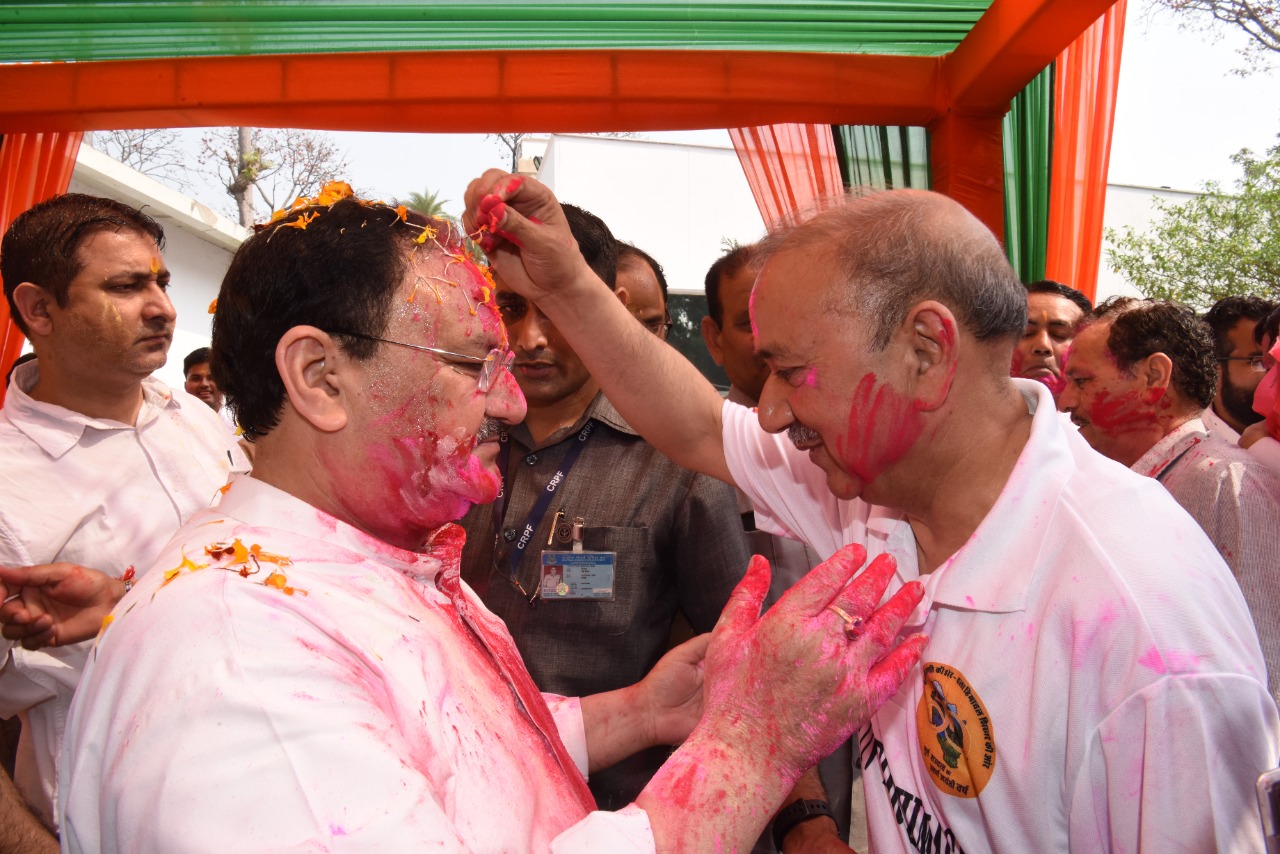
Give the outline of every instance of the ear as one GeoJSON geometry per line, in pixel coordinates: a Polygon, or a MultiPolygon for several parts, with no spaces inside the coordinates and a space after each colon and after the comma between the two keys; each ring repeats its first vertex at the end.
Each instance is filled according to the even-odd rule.
{"type": "Polygon", "coordinates": [[[921,411],[932,411],[942,406],[948,398],[959,360],[958,324],[950,309],[939,302],[928,300],[918,304],[909,311],[901,328],[909,343],[908,359],[914,382],[914,396],[921,411]]]}
{"type": "Polygon", "coordinates": [[[1148,356],[1137,366],[1138,374],[1149,388],[1166,390],[1171,385],[1172,369],[1172,361],[1167,355],[1161,352],[1157,352],[1148,356]]]}
{"type": "Polygon", "coordinates": [[[723,348],[719,345],[718,340],[721,331],[719,326],[711,316],[707,315],[701,319],[701,333],[708,351],[717,365],[723,367],[723,348]]]}
{"type": "Polygon", "coordinates": [[[28,282],[22,282],[14,289],[13,296],[14,302],[21,317],[33,335],[47,336],[53,332],[53,323],[50,310],[56,303],[51,293],[41,286],[28,282]]]}
{"type": "Polygon", "coordinates": [[[615,294],[621,303],[629,308],[630,302],[629,294],[625,286],[619,285],[615,290],[615,294]]]}
{"type": "Polygon", "coordinates": [[[328,433],[336,432],[347,426],[349,398],[344,390],[350,387],[352,364],[329,334],[309,325],[290,328],[282,337],[275,348],[275,363],[284,385],[290,406],[299,416],[317,430],[328,433]]]}

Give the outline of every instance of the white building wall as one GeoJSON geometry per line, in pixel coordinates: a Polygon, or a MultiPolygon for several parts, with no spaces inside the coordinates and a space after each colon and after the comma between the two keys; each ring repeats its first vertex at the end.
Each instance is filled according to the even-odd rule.
{"type": "MultiPolygon", "coordinates": [[[[1200,194],[1194,192],[1175,190],[1165,187],[1158,188],[1126,185],[1109,184],[1107,188],[1104,215],[1104,229],[1115,229],[1118,236],[1123,236],[1125,226],[1131,226],[1140,232],[1145,230],[1158,213],[1153,203],[1156,196],[1172,204],[1184,203],[1200,194]]],[[[1140,293],[1117,273],[1110,269],[1107,254],[1111,244],[1105,239],[1105,231],[1099,268],[1096,302],[1100,302],[1111,296],[1118,295],[1141,297],[1140,293]]]]}
{"type": "Polygon", "coordinates": [[[217,295],[224,274],[236,249],[249,235],[249,231],[219,215],[211,209],[87,146],[82,146],[68,191],[108,197],[139,208],[158,221],[165,231],[166,241],[164,256],[172,275],[170,293],[177,315],[176,329],[166,365],[154,375],[171,386],[183,387],[182,360],[190,351],[209,344],[212,318],[207,309],[217,295]]]}
{"type": "Polygon", "coordinates": [[[559,199],[586,209],[604,220],[616,237],[648,252],[663,265],[671,290],[701,294],[707,268],[724,253],[726,239],[748,244],[764,236],[764,225],[741,166],[732,148],[589,136],[552,135],[547,142],[538,177],[554,191],[559,199]]]}

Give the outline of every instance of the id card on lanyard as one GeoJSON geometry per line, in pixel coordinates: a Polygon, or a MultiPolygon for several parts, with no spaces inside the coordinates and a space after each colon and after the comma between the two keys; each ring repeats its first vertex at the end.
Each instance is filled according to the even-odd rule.
{"type": "MultiPolygon", "coordinates": [[[[563,484],[594,431],[596,422],[588,421],[578,433],[556,471],[546,483],[524,522],[506,557],[506,571],[509,582],[517,589],[532,608],[540,597],[547,601],[574,599],[612,599],[616,552],[583,552],[581,545],[581,520],[575,519],[575,542],[573,551],[543,551],[539,565],[538,582],[531,593],[520,581],[518,566],[548,510],[555,493],[563,484]]],[[[505,518],[505,504],[509,457],[508,440],[504,434],[498,463],[504,483],[494,506],[495,552],[505,518]]],[[[553,525],[552,538],[556,535],[553,525]]]]}

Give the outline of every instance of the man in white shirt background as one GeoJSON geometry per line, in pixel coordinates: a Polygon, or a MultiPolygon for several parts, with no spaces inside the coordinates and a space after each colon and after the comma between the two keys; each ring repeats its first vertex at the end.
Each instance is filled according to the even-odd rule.
{"type": "MultiPolygon", "coordinates": [[[[167,293],[170,277],[162,256],[163,229],[148,216],[116,201],[71,193],[38,204],[15,219],[0,244],[0,272],[13,319],[31,342],[37,358],[15,370],[0,417],[0,567],[38,567],[80,565],[102,571],[121,591],[155,559],[162,545],[191,513],[214,502],[231,472],[248,467],[223,421],[204,404],[149,377],[166,362],[176,314],[167,293]]],[[[57,769],[67,710],[87,655],[86,643],[62,647],[42,609],[47,602],[39,589],[5,589],[5,613],[26,623],[26,648],[4,642],[0,664],[0,716],[21,715],[22,723],[14,782],[37,815],[52,827],[57,769]]]]}

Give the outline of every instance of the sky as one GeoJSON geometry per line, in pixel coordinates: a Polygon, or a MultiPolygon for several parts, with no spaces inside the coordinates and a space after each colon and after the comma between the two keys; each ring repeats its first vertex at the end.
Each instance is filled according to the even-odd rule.
{"type": "MultiPolygon", "coordinates": [[[[1224,27],[1214,34],[1179,29],[1176,16],[1166,11],[1152,12],[1145,0],[1130,0],[1122,59],[1109,180],[1113,183],[1195,190],[1211,179],[1229,188],[1239,171],[1229,157],[1244,146],[1260,153],[1276,143],[1280,127],[1280,66],[1244,78],[1231,72],[1244,63],[1236,51],[1247,41],[1243,33],[1224,27]]],[[[489,167],[507,167],[510,155],[497,142],[476,134],[397,134],[344,132],[332,134],[349,159],[349,180],[361,193],[384,199],[431,190],[447,201],[445,212],[459,214],[466,184],[489,167]]],[[[640,134],[641,138],[729,146],[728,133],[722,129],[640,134]]],[[[196,197],[220,211],[231,213],[228,198],[220,188],[210,185],[193,187],[196,197]]],[[[189,147],[197,143],[199,129],[183,131],[189,147]]]]}

